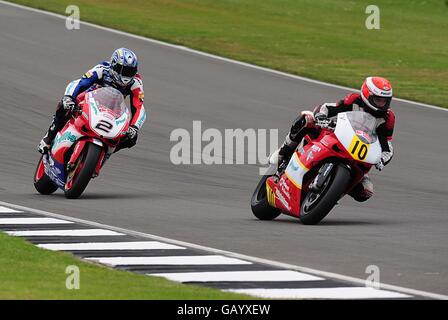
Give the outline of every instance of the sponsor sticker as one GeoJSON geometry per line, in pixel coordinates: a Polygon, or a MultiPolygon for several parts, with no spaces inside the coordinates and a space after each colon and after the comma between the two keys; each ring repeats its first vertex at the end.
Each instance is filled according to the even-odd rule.
{"type": "Polygon", "coordinates": [[[372,140],[371,136],[367,133],[361,130],[356,130],[356,132],[355,132],[357,136],[363,140],[363,142],[370,143],[372,140]]]}
{"type": "Polygon", "coordinates": [[[290,193],[290,188],[286,183],[284,179],[281,179],[279,183],[281,190],[290,201],[291,196],[290,193]]]}
{"type": "Polygon", "coordinates": [[[277,197],[277,198],[283,205],[287,210],[291,210],[291,207],[290,207],[288,202],[287,201],[279,191],[277,188],[275,194],[277,197]]]}

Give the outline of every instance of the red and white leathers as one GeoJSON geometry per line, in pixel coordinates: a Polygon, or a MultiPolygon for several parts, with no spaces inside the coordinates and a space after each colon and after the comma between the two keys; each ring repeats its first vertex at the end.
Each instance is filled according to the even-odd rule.
{"type": "MultiPolygon", "coordinates": [[[[374,111],[368,106],[364,102],[360,94],[357,93],[347,94],[345,98],[335,103],[325,103],[315,108],[313,112],[309,111],[303,111],[300,116],[296,118],[282,146],[271,160],[271,162],[278,162],[279,171],[292,154],[297,146],[306,134],[308,134],[316,130],[314,123],[315,118],[323,117],[330,118],[335,117],[339,112],[356,111],[365,111],[377,118],[377,124],[376,129],[382,149],[382,153],[381,162],[376,166],[380,170],[391,161],[393,154],[392,138],[395,124],[395,115],[392,109],[388,108],[386,112],[379,113],[374,111]]],[[[373,184],[367,174],[363,179],[352,191],[350,195],[358,201],[365,201],[373,195],[373,184]]]]}

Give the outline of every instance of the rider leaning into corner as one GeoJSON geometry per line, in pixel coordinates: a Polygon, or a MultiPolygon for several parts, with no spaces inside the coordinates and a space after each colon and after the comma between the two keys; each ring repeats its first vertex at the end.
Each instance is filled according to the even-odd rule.
{"type": "Polygon", "coordinates": [[[114,153],[123,148],[131,148],[137,143],[138,133],[146,119],[146,113],[143,105],[144,95],[142,78],[138,72],[138,62],[136,54],[129,49],[123,48],[115,50],[112,55],[110,61],[104,61],[94,67],[85,73],[82,78],[70,82],[66,89],[62,100],[58,103],[55,115],[48,131],[38,146],[38,151],[43,154],[47,153],[56,135],[65,125],[70,118],[73,112],[78,110],[77,103],[81,101],[85,93],[93,90],[99,87],[112,87],[120,91],[124,97],[130,96],[132,117],[127,134],[128,139],[125,139],[115,148],[114,153]]]}
{"type": "MultiPolygon", "coordinates": [[[[356,93],[349,94],[336,103],[325,103],[315,108],[314,112],[308,111],[303,111],[300,116],[296,118],[280,149],[275,152],[271,157],[271,163],[278,163],[278,169],[276,175],[278,178],[286,167],[290,158],[298,145],[306,135],[318,129],[314,125],[315,121],[327,120],[335,116],[340,112],[355,111],[365,111],[377,118],[377,122],[376,129],[382,149],[381,160],[376,164],[376,168],[381,171],[391,160],[393,155],[393,148],[391,144],[395,121],[395,116],[393,110],[389,108],[393,96],[391,83],[387,79],[380,77],[367,77],[362,85],[360,94],[356,93]]],[[[373,194],[373,184],[366,173],[361,182],[349,193],[355,200],[361,202],[368,200],[373,194]]]]}

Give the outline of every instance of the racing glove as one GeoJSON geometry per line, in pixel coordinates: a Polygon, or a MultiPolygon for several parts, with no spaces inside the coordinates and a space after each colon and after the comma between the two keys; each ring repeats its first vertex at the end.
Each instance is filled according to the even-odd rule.
{"type": "Polygon", "coordinates": [[[316,124],[323,128],[328,128],[331,122],[329,118],[328,118],[326,114],[322,113],[318,113],[314,116],[316,124]]]}
{"type": "Polygon", "coordinates": [[[67,95],[62,98],[62,105],[64,109],[64,110],[72,112],[76,110],[76,104],[72,97],[67,95]]]}
{"type": "Polygon", "coordinates": [[[380,160],[375,166],[377,170],[381,171],[384,167],[385,166],[383,162],[383,160],[380,160]]]}
{"type": "Polygon", "coordinates": [[[303,115],[305,122],[305,127],[312,127],[314,125],[315,119],[313,112],[309,111],[302,111],[301,114],[302,117],[303,115]]]}
{"type": "Polygon", "coordinates": [[[131,127],[130,125],[126,133],[126,134],[130,140],[133,140],[137,138],[139,129],[135,126],[131,125],[131,127]]]}
{"type": "Polygon", "coordinates": [[[389,163],[392,158],[393,154],[393,150],[392,146],[390,142],[388,142],[390,151],[383,151],[381,156],[381,160],[374,166],[380,171],[385,167],[385,165],[389,163]]]}
{"type": "Polygon", "coordinates": [[[323,113],[318,113],[314,116],[316,120],[320,121],[328,119],[327,115],[323,113]]]}

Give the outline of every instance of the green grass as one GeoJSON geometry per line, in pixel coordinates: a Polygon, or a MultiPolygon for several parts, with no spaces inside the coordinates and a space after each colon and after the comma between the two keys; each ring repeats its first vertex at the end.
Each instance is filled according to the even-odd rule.
{"type": "Polygon", "coordinates": [[[247,296],[222,292],[218,290],[195,286],[178,284],[158,277],[151,277],[128,272],[115,270],[91,263],[81,261],[70,254],[50,251],[38,248],[22,239],[8,236],[0,232],[0,299],[120,299],[174,299],[178,300],[201,299],[254,299],[247,296]],[[65,273],[66,267],[72,265],[78,266],[80,270],[80,290],[67,290],[66,285],[66,280],[69,275],[65,273]]]}
{"type": "MultiPolygon", "coordinates": [[[[80,7],[82,20],[182,45],[252,63],[316,79],[357,88],[367,75],[382,75],[392,80],[396,96],[409,99],[448,107],[448,2],[444,0],[377,0],[372,2],[381,9],[381,30],[367,30],[365,23],[367,16],[365,9],[372,1],[324,0],[96,0],[14,0],[14,2],[64,14],[67,5],[75,4],[80,7]]],[[[143,61],[151,57],[140,57],[143,61]]]]}

